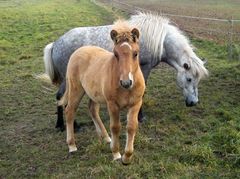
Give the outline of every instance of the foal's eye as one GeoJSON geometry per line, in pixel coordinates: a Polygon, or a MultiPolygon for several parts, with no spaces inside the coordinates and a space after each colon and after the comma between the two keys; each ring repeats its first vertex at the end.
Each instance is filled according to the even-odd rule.
{"type": "Polygon", "coordinates": [[[191,78],[187,78],[187,82],[191,83],[190,82],[193,80],[191,78]]]}
{"type": "Polygon", "coordinates": [[[134,58],[136,58],[138,54],[137,52],[134,52],[133,55],[134,58]]]}

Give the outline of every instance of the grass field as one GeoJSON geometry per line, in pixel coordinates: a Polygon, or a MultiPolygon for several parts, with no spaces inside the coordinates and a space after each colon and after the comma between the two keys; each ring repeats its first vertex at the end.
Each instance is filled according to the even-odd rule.
{"type": "MultiPolygon", "coordinates": [[[[77,120],[82,126],[81,130],[76,135],[78,151],[74,156],[67,157],[68,152],[65,133],[58,132],[55,128],[56,114],[55,94],[56,88],[35,79],[35,75],[43,72],[42,50],[46,44],[56,39],[67,30],[77,26],[87,26],[105,24],[110,24],[117,17],[118,13],[97,6],[86,0],[71,0],[67,1],[59,0],[13,0],[9,1],[0,1],[0,92],[0,178],[25,178],[29,177],[48,178],[217,178],[221,177],[232,178],[239,178],[240,158],[240,63],[236,61],[227,61],[224,47],[211,42],[196,39],[192,39],[193,43],[198,49],[198,56],[208,58],[207,68],[210,72],[210,77],[200,83],[199,92],[201,102],[197,107],[189,108],[185,107],[182,95],[176,87],[174,70],[166,65],[160,65],[151,73],[144,101],[144,109],[148,120],[141,124],[135,142],[135,150],[133,162],[130,166],[124,166],[120,163],[112,161],[111,151],[108,145],[100,143],[97,139],[95,129],[87,111],[87,98],[85,98],[77,115],[77,120]]],[[[101,114],[107,129],[109,124],[108,115],[104,107],[101,114]]],[[[126,135],[123,126],[121,138],[121,149],[123,150],[126,135]]],[[[122,121],[125,126],[125,118],[122,114],[122,121]]]]}

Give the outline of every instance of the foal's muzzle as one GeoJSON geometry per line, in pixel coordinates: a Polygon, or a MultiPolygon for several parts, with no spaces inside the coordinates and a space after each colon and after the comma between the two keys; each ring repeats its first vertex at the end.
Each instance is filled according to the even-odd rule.
{"type": "Polygon", "coordinates": [[[133,83],[132,84],[132,80],[120,80],[120,84],[123,88],[127,89],[131,88],[133,83]]]}

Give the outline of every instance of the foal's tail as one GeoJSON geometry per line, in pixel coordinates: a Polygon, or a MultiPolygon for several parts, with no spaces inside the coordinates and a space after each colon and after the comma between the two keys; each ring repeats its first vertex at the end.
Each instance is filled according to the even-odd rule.
{"type": "Polygon", "coordinates": [[[68,99],[69,88],[68,85],[69,87],[68,82],[66,82],[66,89],[64,94],[60,100],[59,102],[58,100],[58,106],[62,106],[65,107],[67,105],[68,99]]]}
{"type": "Polygon", "coordinates": [[[59,81],[58,76],[56,72],[56,70],[54,70],[54,66],[52,57],[52,53],[53,43],[49,43],[51,44],[46,45],[43,51],[44,55],[43,57],[45,69],[45,73],[37,76],[37,78],[42,80],[49,81],[49,82],[54,84],[58,84],[59,81]]]}

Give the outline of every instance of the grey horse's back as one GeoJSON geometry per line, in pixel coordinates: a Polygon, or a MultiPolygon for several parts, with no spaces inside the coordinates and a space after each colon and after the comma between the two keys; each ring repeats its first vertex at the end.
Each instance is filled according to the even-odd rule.
{"type": "Polygon", "coordinates": [[[88,45],[93,45],[101,47],[107,50],[112,50],[112,42],[110,38],[110,32],[111,26],[100,26],[96,27],[83,27],[75,28],[69,31],[63,35],[57,40],[53,43],[52,52],[52,58],[54,66],[54,70],[58,79],[59,82],[63,81],[65,77],[68,62],[71,55],[75,50],[83,46],[88,45]]]}

